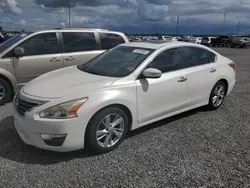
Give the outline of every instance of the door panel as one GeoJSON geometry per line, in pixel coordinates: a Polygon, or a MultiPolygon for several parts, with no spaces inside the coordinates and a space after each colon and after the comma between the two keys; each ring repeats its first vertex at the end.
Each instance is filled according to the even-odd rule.
{"type": "Polygon", "coordinates": [[[183,54],[181,48],[172,48],[162,52],[153,59],[146,68],[154,68],[159,70],[163,73],[161,77],[157,79],[152,79],[148,78],[136,80],[137,89],[138,113],[138,120],[140,124],[145,122],[182,109],[186,107],[187,99],[187,91],[186,74],[186,70],[182,69],[183,59],[183,54]]]}
{"type": "Polygon", "coordinates": [[[56,32],[49,32],[45,33],[41,33],[33,36],[29,38],[17,46],[24,48],[25,53],[23,57],[13,58],[13,65],[18,81],[19,85],[22,85],[30,81],[38,76],[53,70],[58,69],[63,67],[62,55],[59,51],[59,43],[57,37],[56,32]]]}
{"type": "Polygon", "coordinates": [[[136,80],[137,90],[137,97],[138,115],[138,119],[139,123],[143,123],[150,120],[154,119],[167,114],[173,112],[177,111],[186,107],[187,97],[187,86],[185,81],[180,81],[182,77],[186,77],[186,70],[180,70],[172,72],[163,74],[161,78],[155,79],[144,79],[136,80]]]}
{"type": "Polygon", "coordinates": [[[210,95],[210,93],[218,77],[217,63],[215,61],[215,55],[211,52],[201,48],[193,47],[184,47],[183,50],[185,57],[184,66],[186,67],[187,73],[187,79],[188,101],[188,107],[191,106],[206,102],[208,99],[210,95]]]}
{"type": "Polygon", "coordinates": [[[62,59],[62,55],[60,54],[51,54],[49,55],[45,55],[27,56],[18,58],[14,58],[14,68],[17,76],[18,82],[21,86],[22,85],[41,75],[50,71],[58,69],[63,67],[62,59]]]}
{"type": "Polygon", "coordinates": [[[188,98],[188,106],[192,106],[206,101],[209,97],[212,89],[217,79],[218,73],[219,72],[215,69],[217,68],[217,63],[210,63],[212,64],[208,64],[200,66],[188,68],[187,70],[188,98]]]}

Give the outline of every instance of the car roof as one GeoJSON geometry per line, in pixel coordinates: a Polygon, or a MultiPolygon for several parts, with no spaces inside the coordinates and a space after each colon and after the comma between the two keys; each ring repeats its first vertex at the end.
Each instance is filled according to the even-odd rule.
{"type": "Polygon", "coordinates": [[[136,42],[124,43],[119,46],[127,46],[132,47],[145,48],[154,49],[158,49],[162,47],[167,47],[184,46],[191,46],[202,47],[199,45],[195,44],[186,42],[178,41],[169,41],[155,40],[157,41],[152,41],[136,42]]]}
{"type": "Polygon", "coordinates": [[[66,32],[92,32],[90,31],[95,32],[102,32],[107,33],[120,34],[124,34],[124,33],[116,31],[106,30],[108,29],[103,29],[87,28],[56,28],[54,29],[49,29],[37,30],[33,30],[30,32],[36,33],[51,32],[59,32],[57,31],[66,32]]]}

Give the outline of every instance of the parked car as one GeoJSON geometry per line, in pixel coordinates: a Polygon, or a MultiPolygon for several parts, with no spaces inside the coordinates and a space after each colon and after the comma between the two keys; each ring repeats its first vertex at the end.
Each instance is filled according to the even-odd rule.
{"type": "Polygon", "coordinates": [[[220,36],[212,39],[210,44],[211,44],[212,47],[220,46],[224,47],[228,47],[230,44],[232,40],[232,37],[228,36],[220,36]]]}
{"type": "Polygon", "coordinates": [[[215,38],[216,37],[202,37],[200,45],[201,44],[207,46],[211,46],[211,40],[215,38]]]}
{"type": "Polygon", "coordinates": [[[180,41],[181,37],[172,37],[172,39],[170,40],[175,41],[180,41]]]}
{"type": "Polygon", "coordinates": [[[16,92],[25,84],[38,76],[53,70],[69,66],[86,63],[93,58],[107,50],[112,48],[119,44],[129,42],[127,38],[123,33],[97,29],[59,29],[55,30],[47,30],[36,32],[25,32],[13,37],[0,45],[0,104],[3,104],[11,100],[14,92],[16,92]]]}
{"type": "Polygon", "coordinates": [[[232,48],[237,47],[244,48],[249,45],[250,39],[241,37],[235,37],[230,44],[231,49],[232,48]]]}
{"type": "Polygon", "coordinates": [[[192,37],[194,38],[190,38],[189,41],[189,42],[197,44],[200,44],[202,39],[202,37],[192,37]]]}
{"type": "Polygon", "coordinates": [[[159,40],[171,40],[171,37],[169,36],[159,36],[159,40]]]}
{"type": "Polygon", "coordinates": [[[133,130],[156,121],[205,105],[210,109],[218,109],[222,104],[224,99],[233,89],[235,82],[235,62],[204,46],[190,43],[155,41],[151,42],[122,44],[104,53],[85,64],[52,71],[37,78],[25,85],[15,97],[14,102],[14,120],[16,129],[22,139],[26,143],[42,149],[64,152],[75,150],[86,147],[100,153],[108,152],[116,148],[125,137],[128,131],[133,130]]]}
{"type": "Polygon", "coordinates": [[[5,40],[5,39],[2,33],[0,31],[0,44],[4,42],[5,40]]]}

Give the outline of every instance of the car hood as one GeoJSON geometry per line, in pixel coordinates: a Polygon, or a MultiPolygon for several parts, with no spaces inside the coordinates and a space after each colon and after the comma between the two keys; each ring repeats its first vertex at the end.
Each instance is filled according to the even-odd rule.
{"type": "Polygon", "coordinates": [[[75,66],[71,67],[60,69],[50,72],[38,77],[27,84],[23,88],[23,92],[29,95],[44,98],[58,98],[63,96],[70,95],[73,93],[81,91],[87,91],[100,88],[106,87],[111,85],[117,78],[100,76],[92,74],[87,73],[80,70],[75,66]]]}

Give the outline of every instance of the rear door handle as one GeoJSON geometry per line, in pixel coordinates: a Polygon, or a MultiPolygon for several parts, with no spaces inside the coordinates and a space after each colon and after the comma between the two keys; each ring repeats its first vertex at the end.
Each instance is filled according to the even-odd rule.
{"type": "Polygon", "coordinates": [[[70,57],[66,57],[65,60],[70,61],[74,60],[75,58],[72,56],[68,56],[70,57]]]}
{"type": "Polygon", "coordinates": [[[55,62],[60,61],[60,58],[54,57],[53,58],[49,60],[52,62],[55,62]]]}
{"type": "Polygon", "coordinates": [[[177,81],[180,82],[185,82],[187,79],[187,77],[179,77],[181,78],[177,81]]]}
{"type": "Polygon", "coordinates": [[[213,68],[208,72],[212,73],[216,72],[216,68],[213,68]]]}

